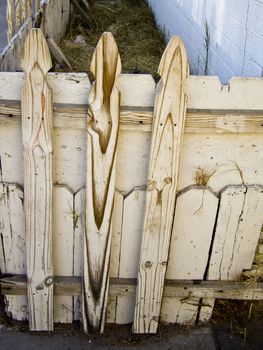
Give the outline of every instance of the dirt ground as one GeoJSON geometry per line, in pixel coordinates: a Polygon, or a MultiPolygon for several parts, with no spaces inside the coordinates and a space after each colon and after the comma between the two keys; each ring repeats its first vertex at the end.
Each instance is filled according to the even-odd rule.
{"type": "Polygon", "coordinates": [[[55,325],[55,332],[29,332],[28,327],[26,323],[18,323],[10,325],[0,326],[0,350],[9,350],[13,349],[26,350],[36,349],[41,350],[80,350],[84,349],[101,350],[105,349],[114,350],[125,350],[129,349],[136,350],[187,350],[193,349],[204,350],[229,350],[244,349],[261,350],[263,347],[263,322],[252,322],[248,325],[246,341],[244,343],[244,336],[243,331],[223,320],[216,324],[212,322],[208,325],[187,327],[183,327],[175,325],[160,325],[157,335],[137,335],[132,333],[131,329],[131,325],[123,326],[117,326],[107,325],[104,334],[94,335],[91,334],[87,335],[82,332],[80,323],[76,323],[72,325],[55,325]]]}

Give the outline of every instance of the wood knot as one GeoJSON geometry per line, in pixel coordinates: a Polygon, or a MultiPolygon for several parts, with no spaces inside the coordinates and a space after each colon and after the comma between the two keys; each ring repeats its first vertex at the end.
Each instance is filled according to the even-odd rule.
{"type": "Polygon", "coordinates": [[[38,283],[40,284],[36,285],[36,290],[39,291],[44,289],[44,284],[42,283],[38,283]]]}
{"type": "Polygon", "coordinates": [[[146,261],[144,265],[145,268],[151,268],[152,264],[152,262],[150,261],[146,261]]]}
{"type": "Polygon", "coordinates": [[[152,191],[152,190],[156,189],[156,181],[152,180],[148,180],[148,188],[147,186],[148,190],[152,191]]]}
{"type": "Polygon", "coordinates": [[[167,177],[164,179],[164,183],[167,184],[167,185],[172,183],[172,178],[171,177],[167,177]]]}
{"type": "Polygon", "coordinates": [[[52,285],[53,283],[53,278],[51,277],[47,277],[45,280],[45,285],[48,287],[52,285]]]}

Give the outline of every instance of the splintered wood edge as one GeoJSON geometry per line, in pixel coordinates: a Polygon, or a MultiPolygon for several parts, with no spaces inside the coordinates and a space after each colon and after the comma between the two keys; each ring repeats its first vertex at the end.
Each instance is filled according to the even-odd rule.
{"type": "MultiPolygon", "coordinates": [[[[259,283],[255,286],[247,286],[246,282],[224,281],[203,281],[199,282],[189,281],[166,280],[164,288],[164,297],[175,298],[193,297],[200,298],[204,297],[211,298],[237,300],[263,300],[263,283],[259,283]]],[[[73,296],[80,296],[82,289],[81,284],[82,277],[62,276],[54,276],[54,295],[73,296]]],[[[1,291],[2,295],[26,295],[27,291],[26,275],[13,275],[15,276],[1,278],[0,281],[1,291]]],[[[134,296],[136,291],[137,279],[111,278],[109,292],[111,296],[134,296]]]]}

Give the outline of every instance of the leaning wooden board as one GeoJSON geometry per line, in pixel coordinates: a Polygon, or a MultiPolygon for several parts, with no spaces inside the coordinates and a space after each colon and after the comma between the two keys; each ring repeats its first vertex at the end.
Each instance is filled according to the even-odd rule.
{"type": "Polygon", "coordinates": [[[185,119],[186,105],[186,98],[183,91],[183,84],[188,75],[189,70],[187,56],[182,41],[174,36],[170,41],[163,55],[159,68],[159,73],[162,79],[162,85],[155,101],[155,106],[149,169],[145,213],[138,276],[138,281],[133,330],[137,333],[156,333],[161,307],[163,286],[166,270],[173,219],[180,162],[179,158],[185,119]]]}
{"type": "Polygon", "coordinates": [[[30,330],[53,330],[53,266],[52,243],[53,187],[52,164],[52,108],[51,91],[47,84],[46,75],[52,64],[50,54],[42,32],[36,29],[31,31],[26,41],[22,61],[22,66],[26,74],[26,83],[21,93],[22,109],[22,132],[24,151],[24,194],[26,225],[27,259],[28,293],[30,330]]]}

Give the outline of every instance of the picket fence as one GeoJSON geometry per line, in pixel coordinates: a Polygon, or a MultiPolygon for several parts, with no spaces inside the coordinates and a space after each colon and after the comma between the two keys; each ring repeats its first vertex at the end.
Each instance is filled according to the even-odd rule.
{"type": "Polygon", "coordinates": [[[22,62],[24,73],[0,73],[0,247],[1,289],[6,299],[6,311],[15,319],[29,319],[31,330],[52,330],[54,322],[70,323],[74,320],[82,320],[84,331],[103,330],[106,322],[120,324],[133,323],[133,331],[137,333],[155,333],[159,322],[190,324],[210,319],[215,298],[238,299],[263,299],[262,284],[250,286],[237,281],[242,271],[251,270],[263,220],[263,78],[236,78],[223,87],[217,77],[189,76],[187,54],[180,38],[172,38],[163,55],[159,69],[160,80],[157,85],[150,74],[121,74],[121,61],[113,36],[109,33],[102,34],[90,65],[96,81],[92,84],[85,73],[48,73],[51,67],[51,57],[44,37],[39,29],[32,29],[26,41],[22,62]]]}
{"type": "Polygon", "coordinates": [[[8,44],[4,49],[0,56],[0,71],[17,71],[21,70],[21,55],[27,36],[31,29],[36,27],[41,29],[47,38],[54,40],[57,44],[64,37],[68,24],[70,16],[70,0],[3,0],[7,2],[7,32],[8,44]]]}

